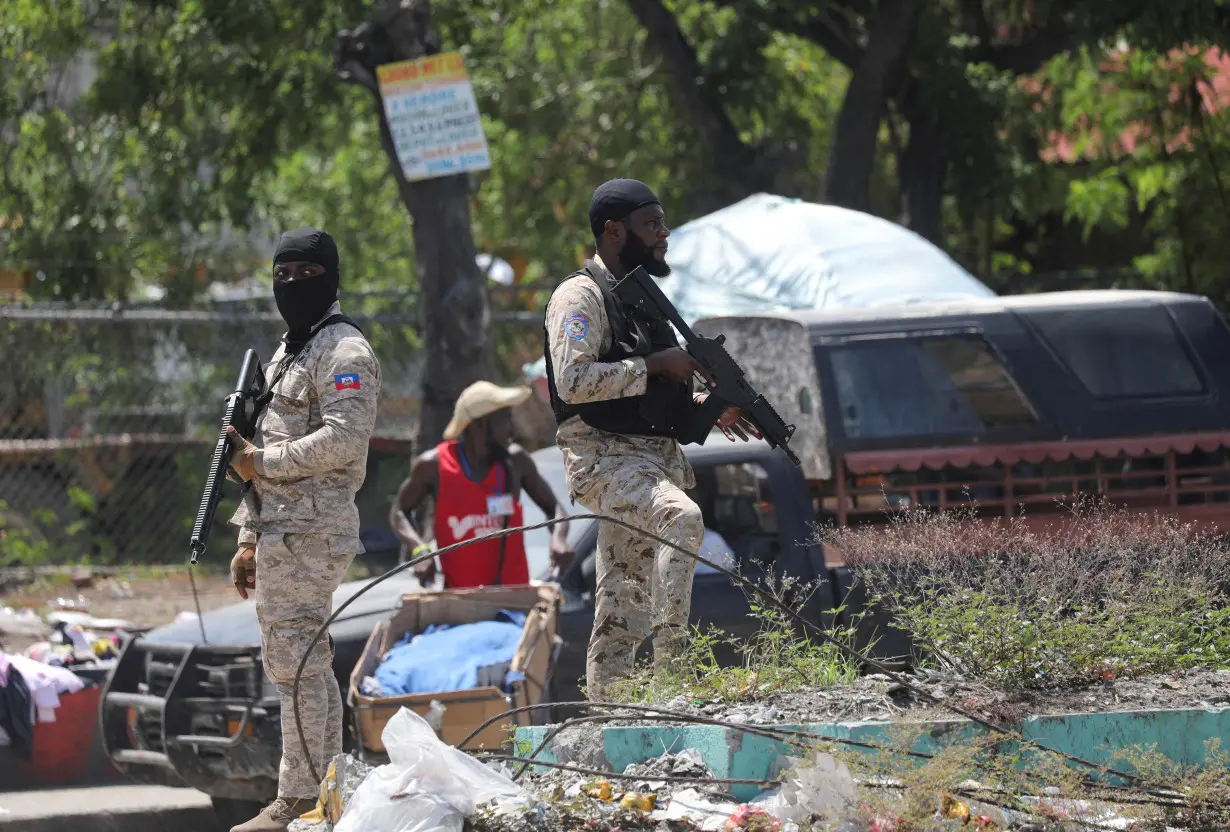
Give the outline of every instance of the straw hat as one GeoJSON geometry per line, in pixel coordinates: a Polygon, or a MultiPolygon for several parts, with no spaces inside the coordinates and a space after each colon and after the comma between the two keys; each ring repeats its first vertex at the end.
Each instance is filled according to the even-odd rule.
{"type": "Polygon", "coordinates": [[[509,388],[501,387],[487,381],[478,381],[466,388],[459,396],[455,406],[452,418],[443,432],[443,439],[448,440],[456,440],[472,422],[502,409],[519,405],[528,399],[532,393],[531,388],[522,386],[509,388]]]}

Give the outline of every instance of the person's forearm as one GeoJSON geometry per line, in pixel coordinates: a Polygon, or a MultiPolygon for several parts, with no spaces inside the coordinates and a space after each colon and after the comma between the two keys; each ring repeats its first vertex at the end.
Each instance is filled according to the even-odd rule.
{"type": "MultiPolygon", "coordinates": [[[[561,543],[566,543],[569,524],[567,520],[562,521],[552,527],[554,537],[561,543]]],[[[554,514],[554,518],[558,520],[569,516],[562,505],[557,504],[554,514]]]]}
{"type": "Polygon", "coordinates": [[[423,539],[405,513],[400,507],[395,506],[390,515],[390,524],[395,534],[404,542],[413,549],[426,545],[423,539]]]}

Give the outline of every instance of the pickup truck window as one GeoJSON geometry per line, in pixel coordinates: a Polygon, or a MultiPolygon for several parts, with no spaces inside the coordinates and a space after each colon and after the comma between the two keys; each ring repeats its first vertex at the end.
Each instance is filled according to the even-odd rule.
{"type": "Polygon", "coordinates": [[[977,335],[945,334],[887,339],[853,339],[826,347],[836,383],[844,433],[850,439],[883,439],[926,436],[981,435],[993,430],[1033,425],[1038,420],[1033,409],[986,341],[977,335]]]}
{"type": "Polygon", "coordinates": [[[1183,344],[1181,335],[1166,310],[1157,306],[1119,309],[1094,313],[1082,310],[1042,311],[1022,314],[1092,395],[1098,398],[1148,397],[1204,394],[1204,385],[1183,344]]]}

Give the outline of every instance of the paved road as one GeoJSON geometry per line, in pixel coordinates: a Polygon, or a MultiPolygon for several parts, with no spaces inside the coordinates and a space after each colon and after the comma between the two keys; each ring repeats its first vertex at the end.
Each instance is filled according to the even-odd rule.
{"type": "Polygon", "coordinates": [[[0,792],[0,829],[4,832],[61,832],[70,828],[74,832],[165,832],[170,829],[180,832],[224,832],[213,810],[208,796],[195,790],[150,786],[121,785],[91,788],[39,790],[15,792],[0,792]]]}

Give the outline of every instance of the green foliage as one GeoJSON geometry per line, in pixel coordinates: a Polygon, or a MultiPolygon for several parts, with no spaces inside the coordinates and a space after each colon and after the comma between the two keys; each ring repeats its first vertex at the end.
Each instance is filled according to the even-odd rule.
{"type": "MultiPolygon", "coordinates": [[[[1087,224],[1102,223],[1122,228],[1129,222],[1129,208],[1148,218],[1150,228],[1160,234],[1175,234],[1186,249],[1203,248],[1214,241],[1206,236],[1223,236],[1230,227],[1230,206],[1218,194],[1228,186],[1222,171],[1230,151],[1225,135],[1227,113],[1210,86],[1220,58],[1214,51],[1192,48],[1183,53],[1139,49],[1119,54],[1086,51],[1054,61],[1052,76],[1060,82],[1052,90],[1054,101],[1049,113],[1050,125],[1072,137],[1074,152],[1089,161],[1089,174],[1072,182],[1067,210],[1087,224]],[[1185,214],[1200,227],[1182,228],[1185,214]],[[1195,189],[1197,202],[1184,195],[1195,189]],[[1198,215],[1208,216],[1211,222],[1199,223],[1198,215]],[[1111,203],[1111,209],[1099,205],[1099,201],[1111,203]]],[[[1172,275],[1184,272],[1183,263],[1170,262],[1172,275]]]]}
{"type": "MultiPolygon", "coordinates": [[[[87,94],[45,114],[14,100],[0,115],[0,122],[16,124],[24,178],[14,177],[8,197],[0,196],[0,215],[21,218],[5,252],[6,265],[43,272],[31,291],[35,296],[122,297],[141,283],[163,284],[177,303],[189,300],[211,279],[247,277],[262,261],[272,230],[305,222],[322,224],[340,239],[349,288],[407,287],[398,311],[412,311],[415,280],[410,228],[377,139],[371,96],[334,78],[331,51],[335,34],[366,19],[367,3],[292,3],[287,0],[102,4],[90,17],[66,21],[32,0],[6,4],[7,58],[29,47],[41,58],[27,73],[31,85],[41,84],[80,49],[92,50],[99,76],[87,94]],[[62,187],[71,172],[83,181],[75,191],[62,187]]],[[[525,280],[553,279],[575,266],[588,240],[586,210],[592,188],[610,176],[629,175],[655,182],[677,224],[715,206],[710,195],[726,187],[712,175],[693,126],[682,118],[659,58],[643,48],[644,35],[621,1],[513,4],[507,0],[485,0],[474,4],[438,2],[433,10],[446,47],[464,51],[493,154],[493,169],[477,177],[474,213],[478,246],[526,266],[525,280]]],[[[681,25],[692,39],[747,142],[773,142],[794,159],[794,190],[806,191],[823,165],[828,123],[834,117],[846,74],[815,45],[759,26],[744,26],[737,14],[691,0],[676,7],[681,25]]]]}
{"type": "Polygon", "coordinates": [[[857,679],[860,666],[842,646],[853,647],[860,613],[848,627],[827,629],[827,639],[817,639],[801,633],[783,608],[802,609],[812,590],[788,578],[781,581],[773,594],[778,603],[768,602],[749,593],[749,617],[758,623],[757,632],[745,643],[711,625],[706,631],[693,627],[681,654],[672,660],[668,668],[655,674],[648,668],[637,672],[631,679],[614,684],[611,695],[618,701],[661,703],[679,696],[711,702],[753,701],[773,694],[840,685],[857,679]]]}
{"type": "MultiPolygon", "coordinates": [[[[413,313],[416,281],[410,227],[377,139],[374,103],[367,93],[335,79],[331,52],[336,33],[366,20],[369,2],[189,0],[68,4],[13,0],[0,6],[0,128],[7,139],[0,173],[0,265],[35,274],[31,295],[66,298],[123,298],[144,284],[161,284],[176,304],[193,300],[210,280],[242,278],[263,267],[273,231],[304,222],[326,226],[340,239],[348,288],[405,289],[388,307],[413,313]],[[83,96],[50,96],[77,67],[95,67],[98,78],[83,96]]],[[[1230,297],[1219,267],[1230,253],[1230,152],[1225,109],[1195,106],[1213,71],[1204,60],[1205,47],[1225,41],[1226,3],[1022,3],[926,3],[906,64],[914,110],[934,117],[943,161],[944,240],[952,254],[976,271],[1024,271],[1131,264],[1151,283],[1230,297]],[[1061,137],[1078,153],[1067,162],[1047,155],[1061,137]],[[1138,136],[1130,154],[1115,146],[1124,132],[1138,136]]],[[[844,88],[876,16],[876,4],[847,0],[816,17],[813,4],[680,0],[667,4],[700,63],[700,78],[672,79],[626,4],[618,0],[480,0],[470,3],[441,0],[432,7],[444,44],[465,54],[492,152],[493,168],[475,177],[474,226],[479,248],[510,259],[528,280],[554,280],[575,265],[588,241],[585,213],[592,186],[613,175],[636,176],[655,183],[675,225],[745,195],[718,175],[702,129],[680,98],[690,82],[714,89],[743,142],[773,162],[777,192],[817,200],[844,88]]],[[[877,212],[899,215],[898,156],[909,142],[911,109],[895,99],[880,139],[871,192],[877,212]]],[[[527,296],[517,308],[539,308],[545,298],[527,296]]]]}
{"type": "Polygon", "coordinates": [[[936,515],[917,513],[901,515],[887,529],[857,528],[835,532],[833,539],[877,603],[885,605],[894,614],[894,625],[910,634],[925,661],[1008,690],[1073,688],[1100,680],[1195,668],[1230,669],[1230,601],[1225,594],[1230,564],[1224,542],[1166,518],[1128,514],[1099,505],[1077,505],[1071,519],[1035,533],[1018,521],[983,526],[964,512],[936,515]]]}
{"type": "Polygon", "coordinates": [[[1173,587],[1164,576],[1154,576],[1132,596],[1068,608],[1041,598],[1031,603],[966,588],[954,593],[949,581],[938,580],[894,599],[892,604],[897,620],[940,663],[1007,690],[1068,688],[1103,679],[1195,668],[1230,668],[1230,613],[1222,599],[1211,598],[1205,593],[1173,587]]]}

